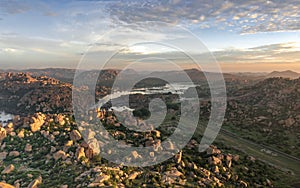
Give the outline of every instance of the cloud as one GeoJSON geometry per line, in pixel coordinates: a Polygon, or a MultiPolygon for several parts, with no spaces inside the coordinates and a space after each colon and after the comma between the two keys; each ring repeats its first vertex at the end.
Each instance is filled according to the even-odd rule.
{"type": "Polygon", "coordinates": [[[211,27],[228,27],[240,33],[274,32],[279,31],[291,31],[300,30],[299,14],[300,10],[299,4],[299,0],[279,1],[281,0],[255,0],[251,1],[237,0],[226,1],[210,0],[186,0],[154,1],[133,0],[129,1],[120,1],[108,3],[106,9],[117,24],[133,24],[138,22],[151,21],[160,21],[175,24],[183,24],[188,22],[198,24],[202,29],[204,24],[206,29],[208,24],[211,27]]]}
{"type": "Polygon", "coordinates": [[[34,11],[41,12],[45,16],[57,16],[57,13],[54,11],[52,9],[48,4],[41,1],[36,1],[33,3],[32,1],[28,0],[24,0],[20,1],[16,0],[1,0],[0,3],[0,11],[4,16],[7,15],[21,14],[26,13],[30,11],[34,11]]]}
{"type": "Polygon", "coordinates": [[[5,14],[18,14],[23,13],[31,9],[31,7],[24,1],[7,0],[1,0],[0,5],[0,11],[5,14]]]}
{"type": "Polygon", "coordinates": [[[235,64],[242,63],[277,63],[281,64],[292,63],[300,63],[300,43],[295,42],[292,42],[288,43],[283,43],[267,45],[264,45],[252,48],[244,49],[226,49],[222,51],[213,52],[219,62],[224,63],[237,63],[235,64]]]}

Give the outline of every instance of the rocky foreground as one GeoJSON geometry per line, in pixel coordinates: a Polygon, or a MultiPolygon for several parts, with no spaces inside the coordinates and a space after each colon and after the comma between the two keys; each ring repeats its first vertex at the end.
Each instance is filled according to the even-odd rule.
{"type": "MultiPolygon", "coordinates": [[[[206,152],[198,153],[199,138],[193,138],[184,149],[176,152],[174,157],[158,165],[143,168],[135,167],[128,167],[111,163],[97,155],[90,145],[82,139],[82,135],[72,117],[61,114],[49,114],[37,113],[32,116],[16,118],[0,130],[0,138],[1,142],[0,155],[1,162],[0,167],[2,187],[47,187],[59,187],[63,188],[72,187],[166,187],[271,187],[283,186],[280,181],[282,174],[272,167],[268,166],[252,157],[228,148],[223,152],[215,146],[210,146],[206,152]]],[[[126,132],[116,120],[112,113],[95,112],[105,125],[111,127],[110,133],[129,144],[138,143],[145,145],[154,145],[156,149],[151,153],[149,153],[149,157],[155,158],[156,154],[161,150],[174,148],[171,142],[166,149],[160,145],[165,133],[161,131],[151,131],[146,134],[139,133],[131,134],[126,132]]],[[[143,160],[137,152],[132,152],[128,160],[143,160]]],[[[95,135],[97,131],[90,130],[87,135],[95,135]]]]}

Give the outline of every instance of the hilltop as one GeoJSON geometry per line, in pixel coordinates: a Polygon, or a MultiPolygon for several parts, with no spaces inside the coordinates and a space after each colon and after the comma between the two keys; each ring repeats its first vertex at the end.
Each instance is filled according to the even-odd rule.
{"type": "Polygon", "coordinates": [[[270,73],[267,76],[266,74],[266,78],[280,77],[285,78],[296,79],[300,77],[300,73],[299,73],[292,71],[288,70],[286,71],[274,71],[270,73]]]}

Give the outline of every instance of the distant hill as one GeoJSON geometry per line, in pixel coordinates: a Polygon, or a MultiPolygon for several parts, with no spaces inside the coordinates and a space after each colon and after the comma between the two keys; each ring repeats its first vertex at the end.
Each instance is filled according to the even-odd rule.
{"type": "Polygon", "coordinates": [[[274,71],[267,75],[266,78],[270,78],[279,77],[285,78],[296,79],[300,77],[300,73],[299,73],[292,71],[289,70],[285,71],[274,71]]]}

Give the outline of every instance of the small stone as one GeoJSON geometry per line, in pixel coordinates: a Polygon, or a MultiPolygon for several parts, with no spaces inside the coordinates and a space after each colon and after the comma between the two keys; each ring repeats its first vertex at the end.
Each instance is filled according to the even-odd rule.
{"type": "Polygon", "coordinates": [[[71,147],[73,144],[73,140],[69,140],[65,145],[67,147],[71,147]]]}
{"type": "Polygon", "coordinates": [[[77,130],[73,130],[72,132],[71,130],[70,136],[71,140],[73,140],[75,142],[81,139],[82,137],[79,131],[77,130]]]}
{"type": "Polygon", "coordinates": [[[65,116],[61,114],[60,115],[59,113],[55,119],[56,122],[59,123],[60,126],[66,125],[64,124],[66,123],[64,119],[65,119],[65,116]]]}
{"type": "Polygon", "coordinates": [[[19,139],[20,138],[24,138],[25,134],[24,136],[24,129],[22,129],[18,134],[19,139]]]}
{"type": "Polygon", "coordinates": [[[51,146],[50,153],[54,153],[56,150],[57,149],[53,146],[51,146]]]}
{"type": "Polygon", "coordinates": [[[34,180],[29,184],[27,188],[38,188],[38,187],[42,182],[42,178],[40,175],[38,178],[34,180]]]}
{"type": "Polygon", "coordinates": [[[31,152],[32,150],[32,144],[31,146],[28,142],[25,147],[25,152],[31,152]]]}
{"type": "Polygon", "coordinates": [[[218,166],[214,166],[213,171],[215,173],[219,173],[219,167],[218,166]]]}
{"type": "Polygon", "coordinates": [[[80,147],[77,152],[76,157],[78,161],[81,159],[86,157],[84,148],[82,147],[80,147]]]}
{"type": "Polygon", "coordinates": [[[240,181],[240,183],[242,186],[243,187],[248,187],[248,184],[246,182],[242,181],[240,181]]]}
{"type": "Polygon", "coordinates": [[[182,151],[179,152],[179,153],[175,155],[175,161],[178,165],[181,161],[182,157],[182,151]]]}
{"type": "Polygon", "coordinates": [[[67,155],[64,151],[60,150],[54,154],[53,155],[53,159],[54,157],[55,161],[59,159],[63,159],[63,160],[67,158],[67,155]]]}
{"type": "Polygon", "coordinates": [[[132,151],[131,153],[134,158],[135,159],[142,158],[138,153],[137,151],[132,151]]]}
{"type": "Polygon", "coordinates": [[[17,157],[21,154],[17,151],[11,151],[9,154],[9,156],[17,157]]]}
{"type": "Polygon", "coordinates": [[[221,154],[221,151],[219,149],[218,150],[216,146],[210,146],[206,151],[206,152],[208,155],[221,154]]]}
{"type": "Polygon", "coordinates": [[[128,180],[132,180],[136,179],[136,177],[141,173],[139,172],[133,172],[133,173],[129,175],[128,180]]]}
{"type": "Polygon", "coordinates": [[[15,135],[16,137],[16,133],[14,132],[10,132],[10,136],[14,137],[15,135]]]}
{"type": "Polygon", "coordinates": [[[174,150],[175,148],[174,149],[174,145],[171,141],[167,141],[165,144],[165,149],[168,150],[174,150]]]}
{"type": "Polygon", "coordinates": [[[103,183],[104,181],[108,181],[110,178],[110,176],[105,174],[102,175],[97,177],[95,180],[96,183],[103,183]]]}
{"type": "Polygon", "coordinates": [[[8,174],[12,172],[15,168],[13,164],[11,164],[5,168],[1,173],[2,174],[8,174]]]}
{"type": "Polygon", "coordinates": [[[150,157],[154,158],[155,157],[155,153],[153,152],[151,152],[149,153],[150,157]]]}
{"type": "Polygon", "coordinates": [[[7,156],[8,153],[6,152],[1,152],[0,155],[0,160],[5,160],[7,156]]]}

